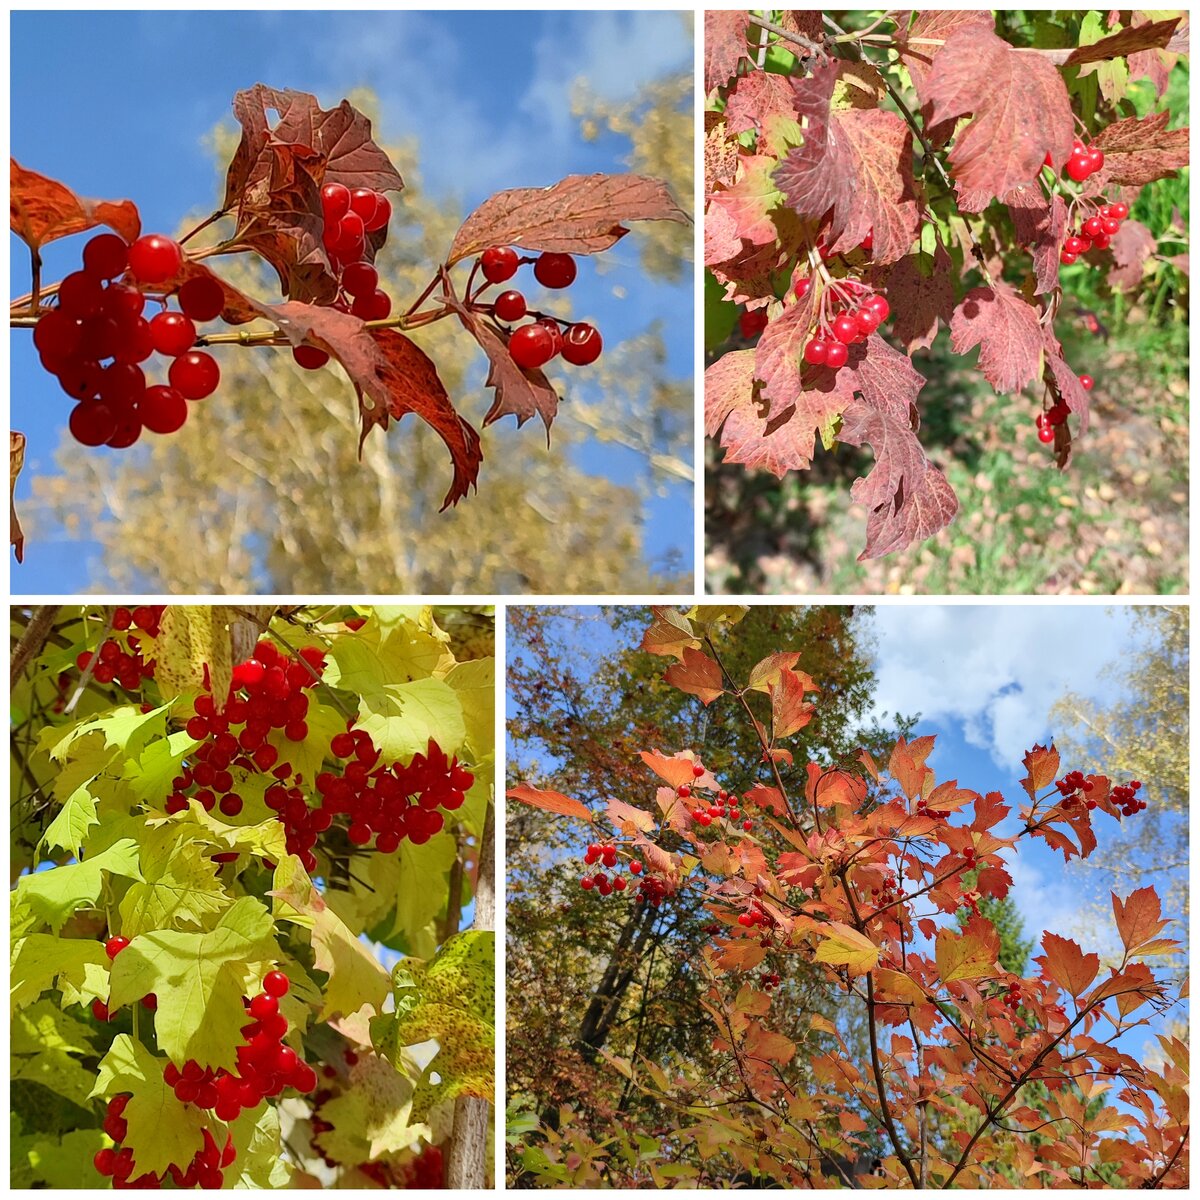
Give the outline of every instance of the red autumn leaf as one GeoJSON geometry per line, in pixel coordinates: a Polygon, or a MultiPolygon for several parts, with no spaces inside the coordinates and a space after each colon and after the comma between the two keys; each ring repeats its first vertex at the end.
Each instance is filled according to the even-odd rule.
{"type": "Polygon", "coordinates": [[[15,488],[17,480],[24,463],[26,439],[24,434],[10,430],[10,543],[14,549],[14,553],[18,563],[23,562],[24,535],[15,509],[15,488]]]}
{"type": "Polygon", "coordinates": [[[984,797],[976,799],[974,809],[974,819],[970,827],[974,832],[983,832],[991,829],[1011,813],[1011,808],[1004,803],[1003,795],[999,792],[989,792],[984,797]]]}
{"type": "Polygon", "coordinates": [[[745,792],[743,798],[745,802],[773,813],[781,817],[787,815],[787,808],[782,794],[777,788],[759,784],[754,786],[745,792]]]}
{"type": "Polygon", "coordinates": [[[1049,932],[1044,932],[1042,943],[1045,954],[1036,960],[1041,964],[1046,977],[1056,983],[1073,997],[1077,998],[1083,994],[1095,979],[1099,969],[1099,956],[1095,953],[1084,954],[1076,942],[1049,932]]]}
{"type": "Polygon", "coordinates": [[[447,301],[455,311],[464,327],[478,343],[488,358],[490,366],[485,386],[495,388],[494,400],[484,419],[485,426],[507,415],[515,415],[519,427],[536,414],[540,416],[548,432],[557,413],[559,396],[541,369],[526,369],[517,365],[508,350],[507,342],[483,316],[470,310],[463,302],[451,297],[447,301]]]}
{"type": "Polygon", "coordinates": [[[701,651],[689,647],[684,649],[681,663],[673,664],[664,674],[665,681],[688,694],[697,696],[706,707],[723,693],[724,689],[721,671],[716,662],[701,651]]]}
{"type": "Polygon", "coordinates": [[[691,219],[679,208],[663,180],[633,174],[611,175],[572,175],[549,187],[511,189],[492,196],[469,215],[455,235],[448,257],[449,265],[494,246],[515,246],[528,250],[588,254],[607,250],[628,232],[623,223],[644,220],[667,220],[688,224],[691,219]]]}
{"type": "Polygon", "coordinates": [[[1048,748],[1037,743],[1032,749],[1027,751],[1022,761],[1028,774],[1020,781],[1030,800],[1035,800],[1039,792],[1054,782],[1058,775],[1060,768],[1059,754],[1053,744],[1048,748]]]}
{"type": "Polygon", "coordinates": [[[1157,250],[1156,240],[1148,228],[1137,220],[1129,219],[1124,221],[1116,234],[1112,236],[1110,248],[1114,264],[1107,277],[1110,285],[1120,290],[1129,291],[1142,282],[1145,261],[1157,250]]]}
{"type": "MultiPolygon", "coordinates": [[[[704,147],[705,191],[710,194],[718,184],[728,184],[735,178],[739,156],[739,144],[729,136],[729,130],[724,113],[705,112],[705,138],[704,147]]],[[[706,241],[708,236],[708,224],[706,219],[705,228],[706,241]]],[[[735,253],[737,248],[732,246],[728,253],[735,253]]]]}
{"type": "Polygon", "coordinates": [[[1115,921],[1125,949],[1131,953],[1152,940],[1169,922],[1161,918],[1161,902],[1154,888],[1148,886],[1136,890],[1123,902],[1115,893],[1111,893],[1115,921]]]}
{"type": "Polygon", "coordinates": [[[335,309],[290,301],[277,306],[258,305],[260,313],[277,325],[294,346],[308,341],[333,355],[342,365],[358,392],[363,438],[378,424],[386,429],[390,418],[400,419],[412,412],[432,427],[444,441],[451,456],[454,472],[452,484],[444,499],[443,508],[456,503],[475,485],[482,456],[478,434],[454,409],[431,359],[407,337],[393,329],[368,329],[360,319],[335,309]]]}
{"type": "Polygon", "coordinates": [[[581,802],[556,791],[538,789],[526,784],[520,784],[507,790],[506,795],[510,798],[541,809],[562,815],[579,818],[591,823],[593,819],[592,814],[581,802]]]}
{"type": "Polygon", "coordinates": [[[641,751],[640,756],[648,767],[674,790],[685,784],[690,785],[693,779],[693,759],[685,756],[669,757],[657,752],[641,751]]]}
{"type": "Polygon", "coordinates": [[[1044,341],[1038,311],[1007,283],[997,280],[992,286],[977,287],[968,292],[956,309],[951,322],[951,346],[955,354],[965,354],[976,346],[980,348],[978,363],[980,369],[996,391],[1003,393],[1020,390],[1040,374],[1044,341]]]}
{"type": "Polygon", "coordinates": [[[814,706],[804,700],[805,692],[814,690],[809,676],[787,669],[783,669],[778,682],[768,687],[772,705],[772,730],[773,740],[787,737],[797,732],[808,724],[814,713],[814,706]]]}
{"type": "MultiPolygon", "coordinates": [[[[1039,57],[1025,55],[981,25],[963,26],[949,36],[937,56],[936,68],[917,85],[918,96],[929,109],[929,122],[935,124],[972,114],[972,121],[956,132],[949,158],[960,194],[1001,197],[1014,188],[1037,179],[1048,152],[1056,163],[1066,161],[1074,139],[1074,121],[1066,87],[1055,65],[1039,57]]],[[[977,211],[982,206],[972,202],[970,209],[977,211]]]]}
{"type": "Polygon", "coordinates": [[[64,184],[22,167],[14,159],[10,159],[10,228],[35,251],[49,242],[103,225],[108,226],[128,242],[136,241],[141,229],[139,212],[132,201],[100,201],[81,198],[64,184]]]}
{"type": "Polygon", "coordinates": [[[269,148],[274,145],[290,145],[309,149],[325,161],[320,183],[340,183],[351,189],[368,188],[381,192],[402,190],[405,184],[385,153],[373,140],[370,120],[344,100],[335,109],[323,110],[314,96],[293,90],[278,90],[259,83],[234,95],[233,110],[244,132],[228,170],[224,209],[239,207],[245,191],[270,176],[273,166],[269,148]],[[268,115],[273,111],[280,116],[273,129],[268,115]]]}
{"type": "Polygon", "coordinates": [[[932,72],[933,60],[953,33],[965,27],[979,28],[989,32],[994,31],[995,21],[990,11],[964,9],[960,10],[927,10],[915,12],[910,26],[906,20],[899,21],[895,37],[898,51],[918,93],[922,95],[932,72]]]}
{"type": "Polygon", "coordinates": [[[987,866],[979,870],[975,886],[982,895],[998,899],[1002,899],[1007,896],[1012,886],[1013,879],[1003,867],[987,866]]]}
{"type": "Polygon", "coordinates": [[[939,244],[932,256],[921,254],[908,255],[896,261],[887,277],[886,289],[892,309],[891,333],[910,351],[931,346],[938,332],[939,323],[948,324],[954,311],[954,289],[951,270],[951,261],[945,249],[939,244]]]}
{"type": "Polygon", "coordinates": [[[781,116],[796,120],[795,93],[790,80],[787,76],[765,71],[755,71],[738,78],[726,101],[724,115],[730,134],[761,130],[767,119],[772,116],[781,116]]]}
{"type": "Polygon", "coordinates": [[[803,146],[790,150],[775,174],[775,181],[793,209],[806,218],[819,220],[829,213],[831,249],[838,253],[852,250],[872,233],[874,261],[884,265],[908,254],[918,234],[919,218],[912,163],[912,133],[900,116],[877,108],[831,110],[831,99],[842,69],[833,62],[814,67],[811,76],[795,82],[796,109],[807,121],[803,146]]]}
{"type": "Polygon", "coordinates": [[[699,648],[700,643],[687,616],[668,606],[652,606],[653,619],[642,638],[641,649],[655,655],[669,655],[681,659],[685,647],[699,648]]]}
{"type": "Polygon", "coordinates": [[[1112,969],[1108,979],[1101,981],[1085,999],[1081,1006],[1092,1007],[1105,998],[1124,996],[1140,996],[1147,999],[1160,994],[1162,989],[1145,963],[1136,962],[1130,964],[1122,971],[1112,969]]]}
{"type": "Polygon", "coordinates": [[[704,17],[705,83],[706,92],[723,85],[737,72],[740,62],[749,55],[747,40],[749,13],[742,11],[706,11],[704,17]]]}
{"type": "Polygon", "coordinates": [[[1090,397],[1075,371],[1065,359],[1061,345],[1049,325],[1045,329],[1045,364],[1053,378],[1060,395],[1070,410],[1080,416],[1080,433],[1087,433],[1090,415],[1090,397]]]}
{"type": "MultiPolygon", "coordinates": [[[[804,299],[786,304],[770,321],[760,336],[755,351],[755,376],[761,383],[761,396],[769,402],[768,417],[774,417],[801,398],[804,388],[802,376],[804,346],[813,335],[818,315],[814,289],[804,299]]],[[[824,419],[822,410],[828,412],[828,404],[817,402],[814,420],[818,422],[824,419]]]]}
{"type": "Polygon", "coordinates": [[[1104,152],[1105,164],[1089,183],[1097,189],[1109,185],[1139,187],[1159,179],[1174,177],[1177,170],[1189,164],[1189,129],[1168,130],[1170,114],[1164,110],[1142,118],[1132,117],[1113,122],[1103,128],[1090,143],[1104,152]]]}
{"type": "Polygon", "coordinates": [[[838,440],[858,447],[870,443],[876,462],[869,476],[857,479],[851,489],[851,499],[868,507],[866,544],[858,561],[879,557],[936,534],[953,520],[959,507],[954,493],[941,471],[929,462],[910,424],[898,420],[894,413],[857,401],[846,408],[838,440]]]}
{"type": "Polygon", "coordinates": [[[1030,186],[1015,190],[1004,197],[1013,221],[1015,238],[1019,244],[1028,248],[1032,256],[1036,281],[1035,296],[1053,291],[1059,283],[1059,256],[1067,230],[1066,208],[1061,196],[1056,193],[1049,203],[1039,188],[1030,186]]]}
{"type": "Polygon", "coordinates": [[[932,773],[924,763],[929,751],[920,742],[910,745],[904,738],[900,738],[893,747],[890,755],[887,769],[892,778],[899,784],[906,797],[911,800],[922,793],[926,780],[932,773]]]}
{"type": "Polygon", "coordinates": [[[729,246],[733,248],[733,238],[755,245],[771,246],[778,240],[776,218],[780,197],[774,177],[776,161],[772,156],[741,155],[739,159],[733,182],[719,188],[710,196],[706,220],[712,223],[714,230],[728,229],[729,246]],[[722,211],[728,219],[724,224],[721,220],[722,211]]]}

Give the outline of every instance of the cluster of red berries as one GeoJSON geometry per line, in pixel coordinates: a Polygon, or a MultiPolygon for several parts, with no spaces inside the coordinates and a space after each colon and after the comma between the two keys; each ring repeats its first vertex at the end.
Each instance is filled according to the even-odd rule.
{"type": "Polygon", "coordinates": [[[760,927],[768,929],[773,928],[775,923],[774,918],[755,900],[750,909],[740,914],[737,919],[738,925],[744,928],[751,929],[760,927]]]}
{"type": "Polygon", "coordinates": [[[138,635],[127,631],[134,627],[151,638],[158,636],[164,605],[154,606],[140,606],[132,611],[126,608],[116,608],[112,624],[113,630],[126,636],[122,638],[108,638],[95,652],[83,651],[76,658],[76,666],[81,672],[86,671],[95,659],[92,677],[99,684],[117,683],[127,691],[139,691],[144,679],[154,677],[155,661],[143,658],[141,641],[138,635]]]}
{"type": "Polygon", "coordinates": [[[1123,816],[1129,817],[1147,808],[1147,803],[1137,798],[1136,793],[1141,789],[1142,785],[1140,781],[1134,780],[1128,784],[1115,786],[1110,793],[1111,798],[1121,810],[1123,816]]]}
{"type": "MultiPolygon", "coordinates": [[[[391,219],[392,207],[386,195],[368,188],[351,189],[340,183],[329,183],[322,188],[323,244],[332,270],[338,280],[339,292],[331,307],[350,313],[364,321],[384,320],[391,314],[392,300],[388,293],[380,288],[377,269],[365,257],[369,235],[385,228],[391,219]]],[[[316,346],[301,345],[293,348],[293,358],[303,368],[316,371],[328,363],[330,355],[316,346]]]]}
{"type": "Polygon", "coordinates": [[[890,306],[884,297],[876,294],[869,297],[854,309],[841,312],[835,317],[830,327],[823,325],[819,328],[816,336],[809,340],[804,349],[804,362],[814,366],[826,366],[835,371],[844,366],[848,359],[848,346],[863,340],[877,329],[890,315],[890,306]]]}
{"type": "MultiPolygon", "coordinates": [[[[637,903],[644,903],[658,909],[670,894],[670,890],[666,880],[656,875],[643,875],[640,880],[637,894],[635,898],[637,903]]],[[[640,864],[631,864],[631,871],[635,865],[640,866],[640,864]]]]}
{"type": "Polygon", "coordinates": [[[197,335],[194,322],[215,319],[224,307],[224,292],[212,277],[196,277],[179,288],[180,312],[163,310],[148,321],[142,316],[146,298],[142,289],[153,290],[178,274],[184,260],[180,244],[160,234],[145,235],[130,245],[116,234],[106,233],[91,238],[83,249],[83,269],[68,274],[58,287],[57,305],[40,318],[34,332],[34,342],[44,367],[57,377],[66,394],[78,402],[69,419],[70,433],[83,445],[125,448],[137,442],[143,428],[159,434],[176,433],[188,416],[188,402],[202,399],[215,392],[221,374],[212,356],[193,350],[197,335]],[[171,359],[167,385],[148,385],[142,365],[156,352],[171,359]],[[127,273],[133,282],[121,282],[127,273]]]}
{"type": "MultiPolygon", "coordinates": [[[[614,891],[623,892],[627,886],[626,879],[620,874],[621,866],[615,846],[609,843],[602,844],[592,843],[588,847],[584,857],[585,864],[590,867],[598,863],[614,873],[611,881],[603,869],[592,874],[585,874],[580,882],[581,888],[586,891],[594,889],[602,896],[608,896],[614,891]]],[[[631,864],[632,873],[637,874],[642,870],[639,861],[631,864]]]]}
{"type": "Polygon", "coordinates": [[[132,1148],[120,1146],[129,1131],[123,1114],[130,1098],[126,1093],[109,1100],[103,1130],[118,1145],[99,1150],[93,1158],[95,1169],[103,1176],[112,1178],[115,1189],[160,1190],[168,1175],[177,1188],[221,1189],[224,1182],[223,1170],[236,1160],[236,1151],[231,1133],[227,1133],[224,1148],[219,1147],[211,1131],[206,1127],[203,1131],[203,1144],[185,1170],[173,1163],[163,1176],[149,1173],[133,1178],[135,1164],[132,1148]]]}
{"type": "Polygon", "coordinates": [[[760,984],[763,989],[768,991],[778,988],[781,982],[781,976],[777,973],[763,973],[760,977],[760,984]]]}
{"type": "Polygon", "coordinates": [[[1019,981],[1014,980],[1008,984],[1004,997],[1003,1002],[1010,1011],[1015,1014],[1019,1007],[1021,1002],[1021,985],[1019,981]]]}
{"type": "MultiPolygon", "coordinates": [[[[1055,438],[1054,429],[1066,421],[1070,411],[1067,405],[1060,398],[1054,405],[1038,414],[1036,420],[1039,440],[1044,443],[1051,443],[1055,438]]],[[[1085,391],[1091,391],[1094,386],[1094,378],[1087,374],[1082,374],[1077,377],[1085,391]]]]}
{"type": "Polygon", "coordinates": [[[340,777],[324,771],[314,783],[323,800],[316,813],[349,815],[348,839],[355,845],[366,846],[374,836],[376,849],[383,853],[394,853],[404,839],[422,845],[444,827],[443,809],[451,812],[461,807],[475,776],[459,764],[457,757],[450,758],[432,738],[428,741],[426,754],[416,753],[408,765],[376,766],[379,754],[366,731],[349,730],[332,738],[329,751],[337,758],[348,760],[340,777]]]}
{"type": "Polygon", "coordinates": [[[949,810],[942,810],[932,809],[928,807],[926,800],[922,798],[916,802],[916,815],[929,817],[935,819],[939,819],[943,820],[949,818],[950,814],[949,810]]]}
{"type": "MultiPolygon", "coordinates": [[[[603,344],[599,331],[588,322],[564,322],[550,316],[540,316],[533,321],[514,330],[508,342],[509,353],[518,366],[525,369],[541,368],[559,355],[571,365],[584,366],[595,362],[602,352],[603,344]]],[[[534,278],[546,288],[557,290],[567,288],[574,282],[577,272],[575,261],[570,254],[545,252],[536,257],[520,257],[510,246],[487,248],[480,257],[479,266],[489,284],[501,284],[512,278],[522,263],[534,263],[534,278]]],[[[506,290],[495,298],[490,310],[498,321],[512,323],[523,319],[528,313],[525,296],[517,290],[506,290]]]]}
{"type": "Polygon", "coordinates": [[[870,889],[871,896],[877,907],[882,908],[888,907],[900,899],[901,895],[896,880],[894,876],[887,876],[879,888],[870,889]]]}
{"type": "MultiPolygon", "coordinates": [[[[1094,791],[1094,783],[1078,771],[1072,771],[1056,782],[1055,786],[1062,797],[1062,807],[1067,811],[1084,804],[1090,812],[1098,807],[1098,801],[1086,797],[1086,793],[1094,791]],[[1083,797],[1078,794],[1085,793],[1083,797]]],[[[1109,796],[1121,811],[1123,816],[1129,817],[1147,808],[1146,802],[1138,799],[1136,793],[1142,789],[1141,781],[1135,780],[1127,784],[1114,786],[1109,796]]]]}
{"type": "MultiPolygon", "coordinates": [[[[1075,182],[1082,182],[1103,167],[1105,159],[1102,151],[1094,147],[1088,149],[1080,139],[1075,140],[1063,173],[1075,182]]],[[[1050,154],[1046,153],[1045,166],[1053,166],[1050,154]]]]}
{"type": "MultiPolygon", "coordinates": [[[[685,784],[678,787],[675,792],[680,799],[695,802],[687,807],[693,819],[703,828],[710,827],[715,819],[727,819],[732,822],[741,824],[744,831],[749,832],[754,824],[749,818],[744,818],[740,809],[738,797],[724,789],[716,790],[714,802],[709,802],[696,794],[693,786],[685,784]]],[[[698,779],[704,775],[706,769],[698,763],[692,767],[693,778],[698,779]]]]}
{"type": "Polygon", "coordinates": [[[1084,220],[1078,233],[1067,235],[1060,253],[1060,262],[1065,265],[1073,264],[1079,256],[1093,250],[1103,250],[1109,247],[1113,236],[1119,231],[1122,221],[1129,216],[1129,206],[1122,202],[1104,206],[1096,213],[1084,220]]]}
{"type": "Polygon", "coordinates": [[[769,322],[767,310],[763,307],[752,311],[743,311],[739,316],[739,327],[742,337],[748,339],[755,337],[763,331],[769,322]]]}

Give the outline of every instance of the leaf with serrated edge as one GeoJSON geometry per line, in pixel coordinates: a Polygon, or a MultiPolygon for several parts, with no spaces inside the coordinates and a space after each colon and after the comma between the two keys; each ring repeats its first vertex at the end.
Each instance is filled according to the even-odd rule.
{"type": "Polygon", "coordinates": [[[547,811],[577,818],[590,823],[593,819],[591,812],[580,802],[555,791],[538,789],[526,784],[521,784],[505,792],[508,797],[547,811]]]}

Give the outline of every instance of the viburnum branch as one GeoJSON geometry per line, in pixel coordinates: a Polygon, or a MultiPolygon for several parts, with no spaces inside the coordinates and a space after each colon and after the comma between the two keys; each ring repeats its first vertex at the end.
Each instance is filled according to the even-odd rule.
{"type": "Polygon", "coordinates": [[[10,664],[10,687],[14,687],[23,674],[29,663],[39,655],[52,629],[61,605],[42,605],[35,608],[27,625],[12,653],[10,664]]]}
{"type": "Polygon", "coordinates": [[[782,40],[788,42],[805,50],[811,54],[823,55],[825,51],[821,45],[802,35],[785,28],[753,13],[748,13],[749,23],[775,35],[782,40]]]}
{"type": "Polygon", "coordinates": [[[195,236],[206,228],[227,215],[227,210],[222,209],[216,211],[206,218],[191,230],[180,238],[178,239],[181,246],[184,245],[195,236]]]}
{"type": "Polygon", "coordinates": [[[39,250],[35,247],[30,247],[31,265],[31,278],[30,309],[36,314],[39,308],[42,262],[39,250]]]}
{"type": "MultiPolygon", "coordinates": [[[[70,715],[74,710],[79,700],[92,680],[96,666],[99,661],[99,652],[91,655],[87,664],[81,674],[79,682],[72,696],[64,708],[64,715],[70,715]]],[[[113,630],[114,610],[109,609],[100,641],[101,646],[105,642],[113,630]]]]}

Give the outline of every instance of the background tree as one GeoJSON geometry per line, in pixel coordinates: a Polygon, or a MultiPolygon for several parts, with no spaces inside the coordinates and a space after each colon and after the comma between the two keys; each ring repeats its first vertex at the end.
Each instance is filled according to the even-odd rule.
{"type": "MultiPolygon", "coordinates": [[[[661,327],[606,350],[598,372],[563,405],[551,445],[506,421],[483,431],[487,495],[440,514],[446,454],[437,437],[410,421],[367,438],[359,462],[353,390],[334,368],[311,373],[296,367],[286,348],[235,349],[221,354],[222,386],[180,433],[113,457],[84,453],[67,437],[56,454],[60,473],[34,480],[35,506],[23,517],[30,540],[60,530],[101,543],[92,584],[97,590],[195,594],[368,592],[475,593],[670,591],[691,565],[677,560],[653,561],[644,536],[648,504],[692,476],[692,380],[668,371],[661,327]],[[633,453],[627,483],[617,483],[582,466],[580,451],[596,437],[626,445],[633,453]],[[161,503],[161,480],[171,480],[171,503],[161,503]],[[520,454],[509,448],[521,436],[520,454]]],[[[418,295],[465,214],[422,190],[417,141],[385,147],[407,182],[378,268],[395,295],[418,295]]],[[[664,79],[626,110],[598,109],[592,123],[638,112],[637,130],[626,124],[631,156],[641,164],[672,145],[691,145],[692,111],[678,79],[664,79]]],[[[437,363],[452,397],[483,393],[483,357],[462,355],[462,333],[443,322],[419,331],[416,338],[437,363]]],[[[691,259],[691,230],[633,241],[647,274],[676,279],[691,259]]],[[[661,165],[676,196],[692,196],[691,157],[671,150],[661,165]]],[[[268,296],[276,284],[239,264],[222,262],[218,269],[234,284],[268,296]]],[[[235,132],[223,125],[212,135],[216,163],[227,162],[236,144],[235,132]]],[[[350,99],[378,124],[378,103],[360,92],[350,99]]],[[[180,223],[190,229],[207,209],[180,223]]]]}
{"type": "MultiPolygon", "coordinates": [[[[509,1010],[506,1065],[511,1107],[532,1108],[554,1124],[559,1105],[572,1105],[598,1138],[615,1121],[631,1132],[661,1129],[666,1115],[599,1061],[600,1050],[646,1054],[655,1062],[711,1060],[710,1038],[701,1000],[704,984],[692,969],[708,920],[696,898],[683,896],[661,909],[625,904],[580,904],[581,843],[576,831],[540,810],[510,804],[507,835],[509,1010]]],[[[663,682],[661,662],[635,646],[651,614],[641,608],[586,610],[509,609],[509,731],[513,780],[552,777],[554,787],[597,802],[613,795],[635,804],[646,792],[645,772],[635,755],[638,747],[689,744],[705,764],[743,791],[764,778],[757,741],[745,722],[710,718],[698,702],[663,682]]],[[[752,607],[733,637],[717,634],[729,670],[744,672],[777,647],[799,651],[799,665],[822,687],[820,712],[796,740],[805,754],[832,764],[845,760],[860,743],[880,749],[911,726],[912,718],[891,715],[892,732],[869,721],[873,698],[871,609],[800,607],[752,607]]],[[[801,971],[787,978],[782,1007],[801,1023],[814,1011],[838,1022],[852,1041],[863,1034],[858,1014],[828,997],[801,971]]]]}

